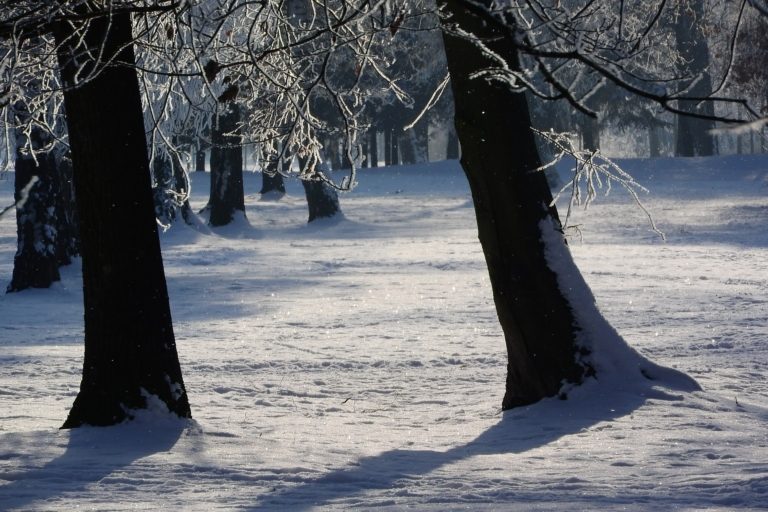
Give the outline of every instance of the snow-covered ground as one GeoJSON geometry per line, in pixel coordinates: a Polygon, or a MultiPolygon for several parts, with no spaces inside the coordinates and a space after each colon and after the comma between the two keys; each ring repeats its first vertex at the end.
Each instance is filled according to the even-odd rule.
{"type": "MultiPolygon", "coordinates": [[[[657,362],[683,370],[697,379],[705,391],[688,394],[663,391],[643,396],[590,383],[564,401],[553,400],[501,414],[505,356],[466,182],[456,162],[362,172],[358,190],[341,198],[346,219],[307,227],[304,195],[294,182],[282,202],[259,202],[260,175],[247,175],[248,222],[204,235],[178,225],[162,237],[180,356],[195,420],[185,424],[148,411],[131,425],[58,431],[78,390],[82,353],[82,300],[77,264],[65,269],[62,282],[50,288],[0,296],[0,510],[287,510],[372,508],[378,510],[766,510],[768,499],[768,157],[628,161],[624,165],[653,190],[646,202],[669,239],[664,243],[649,229],[643,215],[617,190],[572,220],[581,227],[585,241],[572,240],[572,250],[605,315],[634,347],[657,362]]],[[[0,219],[0,282],[9,282],[16,237],[13,217],[0,219]]],[[[208,175],[194,174],[194,205],[204,204],[208,175]]],[[[12,174],[0,182],[0,206],[11,202],[12,174]]]]}

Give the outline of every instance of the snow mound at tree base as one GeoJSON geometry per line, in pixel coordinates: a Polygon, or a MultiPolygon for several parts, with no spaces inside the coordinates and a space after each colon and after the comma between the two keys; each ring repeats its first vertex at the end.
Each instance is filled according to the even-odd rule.
{"type": "MultiPolygon", "coordinates": [[[[571,306],[577,324],[579,343],[588,353],[582,362],[594,369],[597,380],[613,389],[622,390],[634,390],[644,394],[649,388],[662,387],[674,390],[689,392],[702,390],[700,386],[694,379],[682,372],[654,363],[629,346],[626,342],[602,315],[598,308],[592,292],[574,262],[561,233],[556,230],[551,220],[547,217],[540,224],[546,256],[549,266],[557,276],[559,287],[571,306]]],[[[562,389],[567,395],[572,389],[562,389]]]]}

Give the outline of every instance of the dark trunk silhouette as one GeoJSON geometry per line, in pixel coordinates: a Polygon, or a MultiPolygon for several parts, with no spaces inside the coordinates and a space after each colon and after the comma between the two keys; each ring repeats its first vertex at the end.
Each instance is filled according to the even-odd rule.
{"type": "Polygon", "coordinates": [[[368,134],[369,138],[370,166],[369,167],[375,168],[379,166],[379,154],[378,137],[378,133],[375,129],[371,129],[368,134]]]}
{"type": "Polygon", "coordinates": [[[270,162],[267,170],[262,172],[262,187],[259,193],[260,193],[263,199],[277,200],[281,198],[285,195],[286,191],[283,175],[277,172],[277,164],[270,162]]]}
{"type": "Polygon", "coordinates": [[[504,409],[531,403],[560,393],[564,383],[580,383],[592,369],[576,362],[579,352],[574,315],[558,284],[556,275],[548,264],[542,239],[545,226],[560,228],[556,209],[549,207],[552,197],[544,173],[534,171],[540,164],[525,95],[512,92],[507,84],[469,78],[472,74],[495,64],[470,41],[450,34],[450,23],[456,23],[463,30],[483,40],[496,55],[503,56],[511,69],[520,70],[518,56],[512,44],[490,25],[475,17],[457,0],[442,0],[437,3],[452,17],[445,22],[444,42],[455,105],[455,124],[462,151],[461,162],[470,185],[476,212],[479,236],[489,271],[498,316],[505,335],[508,357],[506,390],[502,405],[504,409]]]}
{"type": "Polygon", "coordinates": [[[318,219],[334,217],[341,212],[337,191],[322,180],[301,180],[305,191],[308,207],[309,215],[308,222],[312,222],[318,219]]]}
{"type": "MultiPolygon", "coordinates": [[[[183,418],[191,415],[177,355],[153,203],[141,101],[135,65],[130,14],[121,13],[110,16],[93,16],[83,33],[75,33],[71,25],[62,22],[55,34],[62,82],[69,86],[64,94],[77,204],[81,228],[85,325],[85,355],[80,390],[63,428],[91,425],[112,425],[131,417],[131,411],[158,401],[183,418]],[[73,89],[77,77],[88,76],[98,68],[100,72],[73,89]]],[[[80,5],[82,17],[89,18],[89,9],[97,10],[94,3],[80,5]]]]}
{"type": "MultiPolygon", "coordinates": [[[[698,0],[691,3],[691,7],[685,6],[681,7],[674,28],[677,49],[688,64],[683,72],[691,76],[691,85],[686,94],[692,97],[706,97],[712,89],[712,83],[709,71],[710,59],[708,46],[701,22],[704,18],[704,7],[702,1],[698,0]]],[[[715,154],[715,141],[710,132],[714,127],[715,122],[682,115],[677,117],[676,156],[709,156],[715,154]]],[[[686,112],[714,116],[714,106],[712,102],[679,101],[679,108],[686,112]]]]}
{"type": "Polygon", "coordinates": [[[460,155],[459,141],[455,129],[451,126],[448,131],[448,136],[446,152],[446,159],[452,160],[459,159],[460,155]]]}
{"type": "MultiPolygon", "coordinates": [[[[15,255],[12,279],[7,288],[7,292],[20,291],[29,288],[49,288],[53,282],[60,280],[59,268],[60,262],[57,254],[59,218],[63,213],[56,206],[60,205],[58,198],[60,186],[58,182],[60,178],[56,165],[56,160],[52,151],[39,152],[36,156],[23,152],[23,147],[16,149],[15,168],[15,189],[17,232],[17,251],[15,255]]],[[[28,143],[32,150],[42,151],[51,142],[40,128],[32,128],[28,143]]],[[[17,138],[23,140],[24,136],[20,134],[17,138]]]]}
{"type": "Polygon", "coordinates": [[[600,150],[600,131],[598,119],[586,116],[582,116],[581,130],[582,136],[582,149],[592,151],[600,150]]]}
{"type": "Polygon", "coordinates": [[[56,248],[57,260],[60,266],[67,265],[72,262],[72,257],[80,255],[80,236],[74,189],[72,161],[69,152],[65,153],[56,152],[57,187],[56,204],[58,226],[57,224],[56,248]]]}
{"type": "Polygon", "coordinates": [[[180,159],[177,154],[173,153],[171,155],[157,154],[152,162],[153,190],[156,217],[161,224],[168,225],[177,220],[179,213],[186,224],[194,224],[191,208],[188,198],[188,181],[180,159]]]}
{"type": "Polygon", "coordinates": [[[205,151],[199,146],[195,154],[195,172],[204,172],[206,165],[206,155],[205,151]]]}
{"type": "Polygon", "coordinates": [[[211,184],[209,201],[206,208],[209,209],[209,225],[214,226],[222,226],[231,223],[238,212],[245,215],[243,179],[243,162],[240,129],[240,109],[234,101],[224,101],[219,103],[219,110],[216,121],[212,129],[212,146],[210,153],[211,184]]]}
{"type": "MultiPolygon", "coordinates": [[[[325,182],[321,180],[302,180],[302,184],[305,191],[309,215],[308,224],[318,219],[333,217],[341,213],[340,205],[337,191],[325,182]]],[[[300,159],[300,164],[301,168],[305,168],[306,162],[304,159],[300,159]]]]}

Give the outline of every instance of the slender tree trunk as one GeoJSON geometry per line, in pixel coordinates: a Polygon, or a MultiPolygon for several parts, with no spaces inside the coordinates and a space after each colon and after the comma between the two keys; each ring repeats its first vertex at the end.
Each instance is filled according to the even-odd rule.
{"type": "Polygon", "coordinates": [[[206,154],[204,149],[199,145],[195,154],[195,168],[196,172],[204,172],[206,163],[206,154]]]}
{"type": "MultiPolygon", "coordinates": [[[[684,72],[692,76],[691,82],[695,82],[686,95],[694,97],[706,97],[712,90],[711,76],[709,72],[710,58],[708,47],[701,22],[704,18],[704,7],[701,0],[695,0],[688,6],[681,6],[679,15],[674,27],[677,49],[688,64],[684,72]]],[[[714,127],[715,122],[682,115],[678,117],[676,148],[676,156],[710,156],[716,153],[714,138],[710,132],[714,127]]],[[[679,101],[679,107],[686,112],[709,115],[714,115],[714,106],[712,102],[697,103],[690,101],[679,101]]]]}
{"type": "Polygon", "coordinates": [[[393,165],[392,152],[392,129],[387,124],[384,130],[384,163],[386,167],[393,165]]]}
{"type": "Polygon", "coordinates": [[[448,138],[446,152],[446,159],[450,160],[454,160],[459,159],[460,155],[459,140],[455,130],[453,127],[450,127],[448,131],[448,138]]]}
{"type": "Polygon", "coordinates": [[[402,162],[400,152],[400,136],[401,130],[397,128],[391,128],[391,159],[392,165],[400,165],[402,162]]]}
{"type": "Polygon", "coordinates": [[[655,123],[651,122],[648,126],[649,148],[649,154],[651,158],[661,157],[661,143],[659,133],[659,127],[655,123]]]}
{"type": "Polygon", "coordinates": [[[369,141],[370,159],[370,163],[369,167],[375,168],[379,166],[379,154],[378,137],[378,133],[376,129],[372,128],[369,132],[369,141]]]}
{"type": "Polygon", "coordinates": [[[582,131],[582,149],[592,151],[600,150],[600,132],[598,119],[586,116],[583,116],[583,122],[581,123],[582,131]]]}
{"type": "MultiPolygon", "coordinates": [[[[7,288],[7,292],[20,291],[29,288],[47,288],[60,279],[59,268],[60,263],[57,255],[59,216],[63,213],[56,207],[58,203],[59,178],[54,155],[51,151],[38,153],[35,158],[30,154],[24,154],[21,147],[16,150],[15,171],[15,192],[18,248],[14,260],[12,279],[7,288]],[[26,188],[26,197],[22,196],[26,188]]],[[[46,146],[45,136],[40,128],[32,128],[29,144],[33,150],[41,150],[46,146]]]]}
{"type": "Polygon", "coordinates": [[[80,243],[79,222],[77,214],[73,178],[73,171],[71,158],[68,153],[62,154],[56,152],[56,164],[58,189],[56,207],[58,212],[57,216],[58,224],[56,231],[56,248],[57,260],[60,266],[71,264],[72,258],[80,254],[80,243]]]}
{"type": "Polygon", "coordinates": [[[593,371],[588,365],[577,362],[582,351],[578,344],[574,315],[558,284],[557,277],[546,260],[543,229],[561,229],[555,207],[548,207],[552,198],[544,173],[534,171],[540,164],[525,95],[512,92],[506,84],[470,79],[471,74],[494,65],[470,40],[450,35],[451,22],[486,42],[490,49],[504,58],[511,69],[520,70],[517,52],[488,24],[470,14],[457,0],[440,0],[437,5],[452,17],[445,22],[444,42],[455,105],[455,124],[462,151],[461,163],[469,182],[475,206],[479,236],[488,267],[498,316],[505,335],[508,357],[506,390],[502,405],[504,409],[531,403],[560,393],[565,383],[579,383],[593,371]]]}
{"type": "Polygon", "coordinates": [[[232,101],[226,101],[219,104],[219,111],[215,125],[212,130],[212,145],[210,158],[211,178],[211,188],[208,206],[210,210],[209,222],[210,226],[222,226],[231,223],[238,212],[245,216],[243,177],[243,165],[241,141],[241,137],[239,133],[240,113],[239,107],[232,101]]]}
{"type": "MultiPolygon", "coordinates": [[[[84,34],[74,33],[70,25],[62,22],[56,33],[61,79],[67,87],[64,94],[77,204],[81,226],[85,323],[85,356],[80,390],[63,428],[84,425],[112,425],[131,417],[131,410],[145,408],[158,399],[172,412],[182,417],[190,417],[190,410],[177,355],[153,203],[141,101],[135,66],[130,13],[91,18],[84,34]],[[103,68],[97,75],[73,88],[78,76],[88,76],[97,67],[103,68]],[[94,55],[101,55],[101,62],[94,62],[94,55]]],[[[80,6],[83,16],[99,7],[88,3],[80,6]]]]}

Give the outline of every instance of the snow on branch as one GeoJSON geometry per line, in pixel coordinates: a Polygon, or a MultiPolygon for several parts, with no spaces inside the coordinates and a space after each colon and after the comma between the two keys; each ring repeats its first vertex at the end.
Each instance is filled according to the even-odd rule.
{"type": "Polygon", "coordinates": [[[660,236],[662,240],[666,240],[665,234],[658,228],[652,215],[639,196],[639,192],[648,193],[647,189],[634,180],[632,176],[598,150],[581,150],[574,145],[572,133],[558,133],[553,130],[543,131],[531,129],[555,149],[555,154],[552,160],[536,170],[543,171],[556,165],[566,156],[572,157],[575,161],[572,178],[555,194],[550,206],[553,206],[556,202],[566,191],[570,190],[570,198],[565,218],[562,226],[563,230],[570,228],[569,221],[574,207],[583,206],[586,210],[597,197],[599,190],[604,189],[606,197],[610,192],[614,184],[618,185],[627,192],[641,211],[647,216],[651,229],[660,236]]]}

